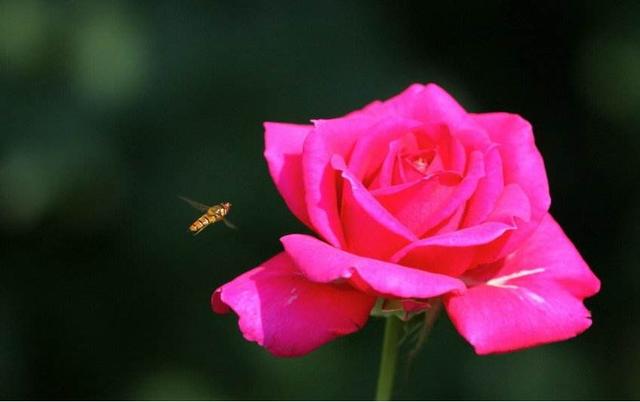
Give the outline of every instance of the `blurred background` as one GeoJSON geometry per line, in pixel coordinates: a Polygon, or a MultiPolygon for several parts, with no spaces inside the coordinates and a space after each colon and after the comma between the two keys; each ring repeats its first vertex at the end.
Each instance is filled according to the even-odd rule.
{"type": "Polygon", "coordinates": [[[413,82],[438,82],[471,111],[508,111],[521,114],[533,124],[538,145],[546,161],[553,202],[551,210],[604,284],[601,293],[588,301],[595,325],[575,340],[504,355],[477,357],[445,317],[438,322],[409,379],[399,378],[396,397],[416,399],[640,399],[640,289],[637,266],[640,230],[640,4],[635,1],[556,1],[416,2],[348,2],[76,1],[0,0],[0,397],[14,399],[365,399],[373,397],[383,322],[373,318],[362,332],[336,341],[303,358],[283,360],[242,339],[234,316],[216,316],[208,308],[213,289],[280,251],[279,236],[305,230],[289,212],[273,186],[263,159],[263,120],[305,123],[311,118],[336,117],[399,92],[413,82]],[[186,228],[199,214],[177,198],[180,193],[207,204],[231,200],[237,232],[218,225],[193,238],[186,228]]]}

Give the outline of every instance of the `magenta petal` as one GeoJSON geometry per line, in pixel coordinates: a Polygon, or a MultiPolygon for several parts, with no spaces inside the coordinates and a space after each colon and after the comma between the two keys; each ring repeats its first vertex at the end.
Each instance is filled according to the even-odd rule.
{"type": "Polygon", "coordinates": [[[467,227],[474,226],[482,222],[486,221],[487,216],[494,210],[496,202],[503,191],[504,186],[501,156],[498,151],[498,147],[493,147],[487,151],[484,159],[485,171],[485,175],[478,183],[477,189],[467,204],[466,213],[462,227],[467,227]]]}
{"type": "Polygon", "coordinates": [[[413,84],[400,94],[384,102],[384,106],[393,110],[399,115],[430,123],[441,123],[455,124],[462,119],[466,118],[466,111],[444,90],[436,84],[413,84]]]}
{"type": "Polygon", "coordinates": [[[344,246],[344,241],[338,207],[337,188],[339,181],[339,174],[331,165],[331,158],[335,155],[346,156],[352,149],[358,137],[366,134],[376,122],[367,118],[345,117],[329,120],[320,120],[314,121],[314,128],[308,136],[303,147],[303,162],[305,200],[310,222],[314,230],[327,241],[335,246],[344,246]]]}
{"type": "Polygon", "coordinates": [[[347,250],[359,255],[375,258],[385,259],[410,242],[416,240],[415,235],[386,210],[379,203],[354,175],[348,170],[339,156],[335,155],[332,162],[333,167],[341,171],[341,175],[343,179],[342,206],[341,214],[347,250]]]}
{"type": "Polygon", "coordinates": [[[456,212],[470,198],[477,187],[479,180],[485,175],[483,157],[480,152],[475,151],[470,154],[468,170],[461,181],[451,180],[450,175],[436,174],[417,181],[411,186],[396,186],[400,191],[390,192],[386,188],[375,192],[376,199],[414,233],[420,237],[456,212]]]}
{"type": "Polygon", "coordinates": [[[465,146],[477,149],[484,149],[490,142],[485,132],[470,116],[456,100],[438,85],[430,83],[425,85],[415,83],[398,95],[382,102],[375,102],[369,105],[362,110],[350,115],[360,117],[367,116],[377,119],[391,117],[396,118],[400,117],[420,121],[427,124],[445,124],[465,146]]]}
{"type": "Polygon", "coordinates": [[[381,296],[404,298],[427,298],[441,295],[453,291],[458,291],[465,288],[464,283],[457,279],[448,276],[431,273],[379,260],[354,255],[331,246],[311,236],[295,234],[286,236],[281,239],[286,251],[306,277],[312,281],[324,283],[348,279],[364,289],[381,296]]]}
{"type": "Polygon", "coordinates": [[[398,157],[398,152],[402,149],[403,145],[402,140],[396,140],[390,142],[387,146],[385,157],[381,164],[378,174],[368,188],[372,191],[376,189],[383,188],[390,186],[393,182],[394,171],[398,157]]]}
{"type": "Polygon", "coordinates": [[[348,116],[358,117],[367,116],[379,119],[386,116],[392,116],[410,118],[426,122],[436,122],[455,123],[466,118],[466,111],[444,89],[433,83],[424,85],[422,84],[413,84],[401,93],[385,101],[376,101],[371,103],[361,110],[352,113],[348,116]]]}
{"type": "Polygon", "coordinates": [[[511,235],[509,240],[504,246],[504,252],[502,256],[519,248],[521,243],[531,235],[547,212],[550,204],[550,198],[547,178],[543,160],[535,144],[531,125],[518,115],[505,113],[487,113],[483,114],[469,115],[480,125],[485,129],[494,143],[498,144],[503,166],[503,174],[505,186],[513,183],[519,185],[529,199],[530,211],[530,220],[518,222],[518,229],[511,235]]]}
{"type": "Polygon", "coordinates": [[[280,253],[256,268],[240,276],[216,290],[212,296],[212,305],[214,312],[225,313],[231,308],[239,317],[239,327],[247,340],[256,342],[278,356],[298,356],[306,354],[335,338],[359,330],[367,320],[375,298],[347,286],[338,286],[310,282],[302,276],[286,253],[280,253]]]}
{"type": "MultiPolygon", "coordinates": [[[[442,211],[451,207],[457,207],[461,204],[454,205],[451,201],[452,196],[460,184],[460,177],[450,172],[438,172],[438,173],[423,177],[410,183],[385,188],[374,192],[377,202],[384,206],[387,211],[392,214],[416,236],[420,237],[431,228],[439,224],[447,215],[443,216],[442,211]]],[[[453,212],[449,210],[449,215],[453,212]]]]}
{"type": "Polygon", "coordinates": [[[337,194],[338,178],[338,172],[329,165],[330,155],[319,135],[312,134],[306,144],[303,158],[305,198],[310,220],[315,231],[327,241],[335,246],[341,246],[345,243],[339,215],[337,194]]]}
{"type": "Polygon", "coordinates": [[[498,222],[487,222],[476,226],[452,232],[440,234],[417,241],[406,246],[391,257],[391,261],[433,272],[454,276],[458,276],[479,264],[484,262],[488,254],[492,255],[493,248],[498,246],[495,241],[506,236],[513,230],[514,226],[498,222]]]}
{"type": "Polygon", "coordinates": [[[485,128],[493,142],[500,145],[498,148],[500,152],[503,166],[504,178],[505,185],[512,183],[519,184],[530,199],[532,210],[533,219],[538,220],[542,218],[549,208],[550,200],[547,178],[542,158],[535,144],[531,125],[518,115],[505,113],[489,113],[472,115],[475,121],[485,128]]]}
{"type": "Polygon", "coordinates": [[[270,174],[285,202],[294,215],[309,226],[309,218],[306,210],[302,168],[302,153],[304,141],[312,128],[312,126],[291,124],[265,122],[264,126],[265,130],[265,148],[264,155],[267,161],[270,174]]]}
{"type": "Polygon", "coordinates": [[[570,338],[582,332],[591,325],[590,314],[582,304],[583,299],[596,293],[600,286],[599,280],[595,277],[570,241],[550,215],[546,215],[536,232],[527,241],[522,248],[506,258],[501,269],[490,278],[462,293],[448,295],[445,299],[445,304],[452,321],[458,330],[474,347],[478,354],[505,352],[570,338]]]}
{"type": "Polygon", "coordinates": [[[415,129],[420,128],[422,123],[410,120],[397,118],[389,118],[383,120],[368,128],[365,134],[357,139],[351,152],[348,159],[344,155],[340,155],[344,160],[348,160],[348,167],[351,172],[360,180],[364,182],[368,176],[377,171],[383,163],[390,144],[415,129]]]}
{"type": "Polygon", "coordinates": [[[496,202],[494,211],[489,215],[488,220],[491,221],[499,221],[509,223],[514,222],[514,218],[518,218],[525,222],[529,222],[531,218],[531,209],[529,200],[519,184],[512,183],[505,186],[504,190],[496,202]]]}

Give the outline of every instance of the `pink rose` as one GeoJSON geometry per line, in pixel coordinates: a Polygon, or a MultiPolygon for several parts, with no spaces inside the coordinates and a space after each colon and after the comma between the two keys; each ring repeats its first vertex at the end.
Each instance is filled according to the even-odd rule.
{"type": "Polygon", "coordinates": [[[282,237],[284,251],[216,290],[212,296],[212,307],[218,313],[235,310],[243,336],[280,356],[301,356],[338,336],[355,332],[365,324],[377,298],[416,302],[404,305],[422,306],[431,298],[441,297],[452,323],[480,354],[505,352],[570,338],[586,330],[591,325],[590,314],[581,301],[599,291],[599,282],[548,211],[550,200],[544,163],[535,145],[531,125],[517,115],[505,113],[469,114],[439,86],[414,84],[398,96],[384,102],[376,101],[361,110],[340,118],[314,121],[312,125],[265,123],[265,155],[272,178],[291,211],[319,236],[293,234],[282,237]]]}

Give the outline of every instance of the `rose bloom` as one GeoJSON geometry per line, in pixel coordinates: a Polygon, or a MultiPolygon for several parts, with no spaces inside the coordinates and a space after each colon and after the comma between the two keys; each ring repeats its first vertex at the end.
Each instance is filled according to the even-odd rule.
{"type": "Polygon", "coordinates": [[[457,331],[481,354],[506,352],[574,337],[591,326],[590,314],[581,301],[599,291],[599,282],[548,211],[550,204],[548,183],[542,158],[535,145],[531,125],[518,115],[503,113],[468,113],[439,86],[414,84],[392,99],[373,103],[344,117],[312,121],[312,125],[265,123],[265,155],[272,178],[292,213],[318,235],[292,234],[280,238],[285,250],[216,290],[212,296],[212,307],[217,314],[233,310],[239,317],[239,326],[246,340],[255,341],[277,356],[302,356],[336,337],[357,331],[365,324],[378,297],[390,300],[410,311],[428,305],[429,299],[440,298],[457,331]]]}

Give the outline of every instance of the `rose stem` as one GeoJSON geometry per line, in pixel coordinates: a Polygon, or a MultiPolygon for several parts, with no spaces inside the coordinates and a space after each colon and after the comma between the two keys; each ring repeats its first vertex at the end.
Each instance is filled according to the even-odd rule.
{"type": "Polygon", "coordinates": [[[390,314],[386,319],[381,358],[379,372],[376,395],[376,400],[381,401],[387,401],[391,399],[395,374],[398,341],[401,330],[401,321],[396,317],[390,314]]]}

